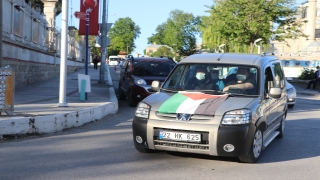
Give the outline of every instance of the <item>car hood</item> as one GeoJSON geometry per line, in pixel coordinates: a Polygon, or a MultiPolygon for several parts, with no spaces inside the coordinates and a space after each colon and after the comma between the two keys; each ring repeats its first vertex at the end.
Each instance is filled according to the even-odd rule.
{"type": "MultiPolygon", "coordinates": [[[[230,97],[227,96],[221,100],[211,103],[207,103],[206,110],[202,111],[200,111],[202,115],[221,115],[221,116],[225,114],[225,112],[237,109],[242,109],[247,107],[252,101],[256,99],[256,97],[230,97]],[[207,111],[211,109],[213,111],[207,111]]],[[[167,106],[168,109],[170,109],[168,113],[182,113],[174,110],[171,110],[180,105],[175,101],[174,100],[174,104],[168,104],[169,99],[174,95],[178,93],[154,93],[143,100],[143,101],[151,106],[151,111],[155,111],[159,112],[159,109],[163,110],[163,106],[167,106]]],[[[191,102],[191,105],[185,107],[192,107],[195,109],[200,106],[199,102],[193,101],[195,102],[191,102]]],[[[206,104],[204,100],[201,104],[201,105],[206,104]]],[[[194,112],[200,112],[196,110],[195,110],[194,112]]],[[[207,95],[210,96],[212,95],[207,95]]],[[[187,113],[189,112],[184,112],[187,113]]]]}
{"type": "Polygon", "coordinates": [[[151,85],[153,83],[151,82],[156,80],[161,82],[162,83],[164,82],[167,77],[168,76],[139,76],[133,75],[134,78],[144,79],[146,81],[147,85],[151,85]]]}

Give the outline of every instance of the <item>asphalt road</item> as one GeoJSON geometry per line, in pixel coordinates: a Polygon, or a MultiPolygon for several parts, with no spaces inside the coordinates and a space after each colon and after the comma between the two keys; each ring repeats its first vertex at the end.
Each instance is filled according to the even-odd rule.
{"type": "MultiPolygon", "coordinates": [[[[221,179],[244,179],[248,180],[255,179],[279,179],[284,180],[318,179],[320,175],[319,169],[320,159],[320,115],[320,101],[314,97],[299,96],[296,106],[289,110],[287,120],[285,136],[272,142],[262,153],[260,160],[254,164],[240,163],[237,158],[207,156],[203,155],[166,152],[159,152],[148,154],[139,153],[133,146],[131,124],[135,108],[129,107],[127,101],[119,101],[119,112],[114,115],[107,116],[103,120],[94,122],[81,127],[53,134],[0,142],[0,180],[23,180],[64,179],[68,180],[79,179],[98,179],[128,179],[132,180],[139,179],[221,179]]],[[[114,83],[117,83],[117,74],[110,69],[113,75],[114,83]]],[[[113,84],[116,89],[117,84],[113,84]]]]}

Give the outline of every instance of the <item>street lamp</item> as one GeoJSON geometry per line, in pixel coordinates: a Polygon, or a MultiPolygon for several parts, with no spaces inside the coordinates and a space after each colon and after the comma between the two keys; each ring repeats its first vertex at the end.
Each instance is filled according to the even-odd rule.
{"type": "Polygon", "coordinates": [[[256,40],[255,39],[254,44],[257,48],[258,46],[258,54],[260,54],[260,51],[261,45],[257,45],[257,41],[258,42],[262,40],[262,38],[260,38],[256,40]]]}
{"type": "Polygon", "coordinates": [[[221,52],[224,53],[224,50],[220,49],[224,46],[226,45],[224,44],[222,44],[218,47],[221,52]]]}

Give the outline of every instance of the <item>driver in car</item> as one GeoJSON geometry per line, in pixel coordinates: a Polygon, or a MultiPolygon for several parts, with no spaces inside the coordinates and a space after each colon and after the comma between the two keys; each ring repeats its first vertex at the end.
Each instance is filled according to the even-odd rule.
{"type": "Polygon", "coordinates": [[[250,69],[248,68],[240,68],[242,67],[238,68],[236,76],[237,80],[234,80],[227,83],[225,89],[224,87],[223,91],[228,91],[230,89],[238,89],[246,91],[246,90],[250,90],[254,88],[255,80],[252,78],[250,78],[250,69]]]}

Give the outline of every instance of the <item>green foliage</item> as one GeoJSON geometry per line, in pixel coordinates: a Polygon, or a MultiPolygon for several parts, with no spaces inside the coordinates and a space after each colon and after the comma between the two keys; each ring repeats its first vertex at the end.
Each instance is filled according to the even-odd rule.
{"type": "Polygon", "coordinates": [[[148,52],[147,55],[151,57],[155,57],[166,56],[173,57],[174,55],[172,51],[173,50],[166,46],[160,46],[162,47],[158,48],[158,50],[154,52],[148,52]]]}
{"type": "Polygon", "coordinates": [[[113,52],[117,52],[121,51],[126,52],[127,52],[127,50],[129,55],[136,47],[134,43],[134,40],[139,37],[139,34],[141,34],[140,29],[140,27],[134,23],[132,19],[128,17],[124,18],[121,18],[116,21],[111,29],[109,30],[108,35],[110,39],[110,45],[108,46],[108,50],[113,52]]]}
{"type": "Polygon", "coordinates": [[[272,34],[278,34],[275,40],[283,41],[287,38],[297,38],[305,35],[300,32],[299,28],[302,24],[302,22],[297,22],[293,15],[297,14],[295,9],[293,0],[277,0],[273,1],[253,0],[215,0],[213,5],[209,7],[210,16],[206,17],[201,17],[201,22],[200,29],[202,33],[203,42],[209,49],[214,49],[221,44],[227,44],[226,49],[232,52],[248,52],[252,53],[254,50],[254,41],[259,38],[262,38],[264,43],[267,43],[272,34]],[[274,32],[272,23],[278,24],[278,27],[274,32]]]}
{"type": "Polygon", "coordinates": [[[315,71],[315,70],[307,68],[303,68],[303,70],[300,76],[299,75],[299,79],[306,80],[310,80],[314,79],[315,71]]]}
{"type": "Polygon", "coordinates": [[[187,56],[193,54],[197,51],[196,46],[196,36],[199,32],[197,26],[200,22],[200,19],[198,17],[194,17],[192,13],[185,13],[179,10],[175,10],[170,12],[170,16],[165,23],[162,24],[157,27],[156,30],[157,33],[148,38],[148,43],[151,44],[155,43],[161,45],[166,45],[173,48],[174,54],[178,53],[182,56],[187,56]]]}
{"type": "MultiPolygon", "coordinates": [[[[25,0],[26,4],[27,3],[31,2],[31,7],[35,9],[38,5],[40,8],[41,12],[43,12],[44,5],[42,1],[40,0],[25,0]]],[[[62,11],[62,0],[58,0],[58,2],[57,2],[55,7],[56,7],[57,10],[56,15],[56,16],[60,14],[62,11]]]]}

